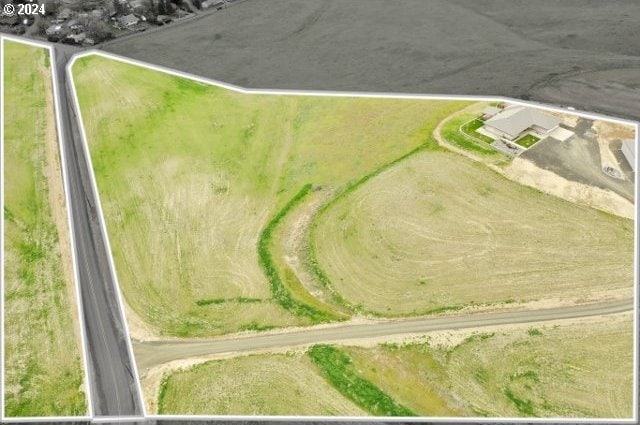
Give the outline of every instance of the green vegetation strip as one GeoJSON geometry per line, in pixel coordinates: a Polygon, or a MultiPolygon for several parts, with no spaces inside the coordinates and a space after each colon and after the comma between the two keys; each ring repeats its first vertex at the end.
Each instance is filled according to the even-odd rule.
{"type": "Polygon", "coordinates": [[[491,147],[474,141],[468,136],[463,133],[460,129],[469,119],[468,114],[448,120],[443,126],[441,133],[446,141],[465,150],[485,156],[501,156],[501,154],[491,147]]]}
{"type": "Polygon", "coordinates": [[[377,416],[418,416],[414,412],[398,403],[373,383],[363,378],[355,371],[350,358],[334,347],[326,345],[316,345],[311,348],[308,353],[311,358],[320,368],[324,376],[338,391],[358,405],[377,416]]]}
{"type": "Polygon", "coordinates": [[[269,250],[269,246],[272,235],[276,227],[291,209],[301,202],[310,191],[313,186],[310,184],[306,184],[268,223],[261,234],[258,243],[258,251],[261,268],[263,268],[271,286],[271,291],[274,298],[281,306],[299,316],[307,317],[316,322],[324,322],[337,319],[338,317],[330,313],[321,311],[306,304],[300,302],[293,298],[290,292],[284,284],[277,270],[275,263],[269,250]]]}

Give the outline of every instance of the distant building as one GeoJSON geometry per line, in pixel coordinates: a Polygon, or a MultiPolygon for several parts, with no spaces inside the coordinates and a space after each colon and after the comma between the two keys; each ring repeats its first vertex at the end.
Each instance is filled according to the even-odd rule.
{"type": "Polygon", "coordinates": [[[118,21],[122,27],[129,27],[138,24],[139,20],[135,15],[131,14],[124,16],[118,18],[118,21]]]}
{"type": "Polygon", "coordinates": [[[57,17],[58,19],[65,20],[69,19],[71,17],[72,13],[71,9],[67,8],[63,8],[58,14],[57,17]]]}
{"type": "Polygon", "coordinates": [[[45,31],[45,34],[49,37],[54,37],[59,36],[62,32],[62,25],[58,24],[56,25],[52,25],[48,27],[45,31]]]}
{"type": "Polygon", "coordinates": [[[79,24],[73,24],[75,25],[70,25],[69,28],[73,34],[79,34],[84,32],[85,30],[84,26],[79,24]]]}
{"type": "Polygon", "coordinates": [[[627,161],[631,167],[634,172],[636,172],[636,153],[637,149],[635,141],[631,140],[625,140],[622,142],[622,146],[621,150],[627,161]]]}
{"type": "Polygon", "coordinates": [[[527,133],[532,132],[539,136],[545,136],[558,127],[560,123],[560,119],[554,116],[542,112],[534,108],[521,106],[512,106],[506,108],[485,122],[483,129],[497,136],[510,141],[516,140],[527,133]]]}
{"type": "Polygon", "coordinates": [[[172,18],[166,15],[158,15],[156,18],[156,23],[159,25],[163,25],[172,22],[172,18]]]}
{"type": "Polygon", "coordinates": [[[74,34],[69,34],[66,38],[75,44],[80,44],[85,40],[86,36],[87,35],[83,32],[84,33],[74,34]]]}
{"type": "Polygon", "coordinates": [[[491,118],[493,117],[502,111],[502,109],[493,106],[489,106],[484,109],[482,113],[482,119],[486,120],[491,118]]]}

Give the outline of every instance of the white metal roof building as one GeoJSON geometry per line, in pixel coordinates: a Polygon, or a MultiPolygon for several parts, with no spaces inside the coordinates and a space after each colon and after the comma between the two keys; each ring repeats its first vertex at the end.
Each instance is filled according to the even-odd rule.
{"type": "Polygon", "coordinates": [[[522,106],[510,106],[486,121],[484,128],[496,134],[509,140],[515,140],[529,129],[544,135],[558,127],[560,123],[560,119],[554,116],[542,112],[534,108],[522,106]]]}
{"type": "Polygon", "coordinates": [[[622,142],[622,146],[621,150],[626,159],[634,172],[636,172],[636,145],[635,141],[631,140],[626,140],[622,142]]]}

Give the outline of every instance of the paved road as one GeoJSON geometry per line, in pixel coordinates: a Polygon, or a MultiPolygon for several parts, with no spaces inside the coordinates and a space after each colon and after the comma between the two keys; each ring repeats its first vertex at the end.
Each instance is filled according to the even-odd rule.
{"type": "Polygon", "coordinates": [[[626,299],[620,301],[526,311],[518,311],[487,313],[477,313],[466,315],[397,320],[363,324],[345,324],[332,327],[313,328],[293,332],[246,336],[189,342],[174,341],[170,342],[134,342],[134,349],[141,373],[147,369],[173,360],[232,352],[248,352],[269,349],[298,346],[336,341],[407,334],[423,333],[431,331],[448,330],[534,322],[603,315],[633,310],[633,299],[626,299]]]}
{"type": "Polygon", "coordinates": [[[123,319],[115,291],[114,280],[109,267],[107,251],[101,230],[86,160],[71,96],[67,85],[66,64],[71,55],[76,52],[67,47],[56,47],[56,65],[59,93],[62,141],[65,147],[65,162],[68,172],[71,213],[79,273],[80,290],[84,311],[84,324],[87,338],[88,358],[88,374],[94,412],[95,416],[135,416],[142,415],[141,399],[133,371],[133,360],[129,356],[123,319]]]}

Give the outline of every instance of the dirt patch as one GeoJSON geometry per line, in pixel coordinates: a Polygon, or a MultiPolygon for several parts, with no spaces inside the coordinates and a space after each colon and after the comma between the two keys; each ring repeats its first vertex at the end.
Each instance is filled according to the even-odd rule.
{"type": "Polygon", "coordinates": [[[593,125],[597,132],[599,136],[606,140],[623,139],[634,139],[636,135],[635,134],[635,129],[631,125],[627,125],[605,121],[600,120],[596,120],[593,125]]]}
{"type": "Polygon", "coordinates": [[[149,325],[145,322],[131,309],[125,300],[123,304],[129,332],[129,337],[134,340],[141,341],[149,341],[164,340],[168,338],[162,337],[149,325]]]}
{"type": "Polygon", "coordinates": [[[556,196],[574,203],[591,207],[626,218],[634,219],[634,204],[621,196],[609,190],[591,186],[581,183],[570,181],[552,172],[540,168],[531,161],[520,157],[514,159],[511,165],[504,171],[504,175],[510,179],[524,185],[536,188],[546,193],[556,196]]]}
{"type": "Polygon", "coordinates": [[[334,195],[333,191],[326,189],[314,192],[312,200],[296,210],[288,220],[287,225],[281,228],[286,229],[286,234],[282,238],[282,242],[281,246],[283,258],[307,291],[324,302],[329,302],[328,296],[325,292],[313,273],[312,273],[305,267],[307,256],[307,244],[311,223],[319,208],[334,195]]]}

